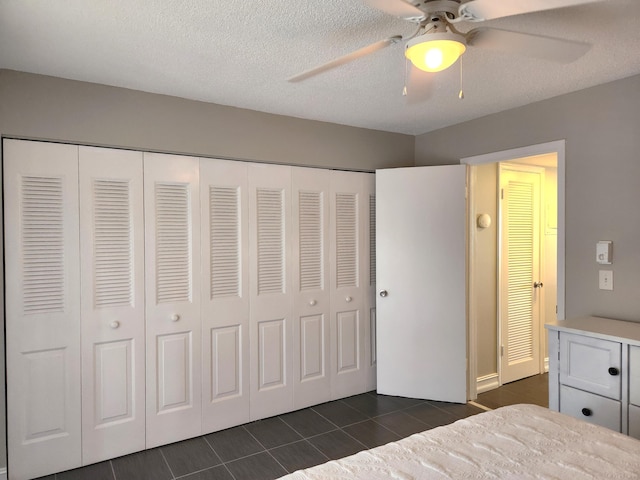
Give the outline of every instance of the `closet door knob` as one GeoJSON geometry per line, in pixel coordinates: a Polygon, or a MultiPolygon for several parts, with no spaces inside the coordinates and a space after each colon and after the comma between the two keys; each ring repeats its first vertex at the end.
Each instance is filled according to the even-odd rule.
{"type": "Polygon", "coordinates": [[[120,322],[116,320],[115,320],[110,323],[110,327],[113,329],[117,329],[120,325],[120,322]]]}
{"type": "Polygon", "coordinates": [[[309,301],[309,305],[311,306],[315,306],[317,303],[318,302],[314,299],[313,299],[309,301]]]}
{"type": "Polygon", "coordinates": [[[583,408],[581,411],[584,416],[588,416],[587,417],[592,415],[592,410],[588,408],[583,408]]]}
{"type": "Polygon", "coordinates": [[[534,282],[534,285],[533,283],[534,288],[541,288],[543,287],[543,283],[541,282],[534,282]]]}
{"type": "Polygon", "coordinates": [[[180,315],[175,313],[170,317],[171,321],[176,322],[180,320],[180,315]]]}
{"type": "Polygon", "coordinates": [[[381,290],[379,293],[380,296],[382,297],[386,297],[388,294],[389,293],[385,290],[381,290]]]}
{"type": "Polygon", "coordinates": [[[352,301],[352,297],[348,296],[345,299],[346,302],[348,303],[352,301]]]}
{"type": "Polygon", "coordinates": [[[619,371],[618,368],[612,367],[611,366],[608,370],[608,372],[611,376],[615,376],[619,375],[619,371]]]}

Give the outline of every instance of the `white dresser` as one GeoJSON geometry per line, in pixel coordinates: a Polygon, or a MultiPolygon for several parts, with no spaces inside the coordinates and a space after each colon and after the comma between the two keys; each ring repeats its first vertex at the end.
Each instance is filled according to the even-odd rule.
{"type": "Polygon", "coordinates": [[[574,319],[551,322],[545,325],[549,334],[549,408],[629,435],[640,439],[640,323],[631,322],[595,317],[584,317],[574,319]]]}

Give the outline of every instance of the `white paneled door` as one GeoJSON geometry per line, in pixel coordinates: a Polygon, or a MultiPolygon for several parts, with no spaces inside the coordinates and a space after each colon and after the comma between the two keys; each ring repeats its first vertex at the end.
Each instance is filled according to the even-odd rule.
{"type": "Polygon", "coordinates": [[[4,172],[6,292],[7,402],[8,465],[12,479],[26,479],[81,466],[81,418],[80,283],[78,200],[78,150],[76,146],[4,140],[4,172]]]}
{"type": "Polygon", "coordinates": [[[293,327],[294,347],[294,396],[296,409],[303,408],[330,400],[330,336],[329,321],[330,317],[329,264],[329,194],[331,171],[304,168],[292,168],[292,179],[293,262],[294,323],[293,327]]]}
{"type": "Polygon", "coordinates": [[[467,370],[466,261],[466,165],[407,168],[376,171],[377,287],[377,393],[463,403],[467,400],[467,370]]]}
{"type": "Polygon", "coordinates": [[[364,232],[368,219],[369,199],[365,192],[365,178],[363,174],[352,172],[332,172],[331,180],[330,205],[332,218],[331,225],[331,334],[332,398],[339,398],[363,392],[367,384],[365,352],[365,337],[368,314],[364,312],[369,280],[365,277],[368,270],[363,252],[367,249],[364,232]]]}
{"type": "Polygon", "coordinates": [[[201,296],[203,379],[203,433],[218,430],[249,422],[249,320],[248,205],[247,164],[242,162],[200,159],[200,200],[202,216],[202,291],[201,296]]]}
{"type": "Polygon", "coordinates": [[[143,153],[100,148],[79,147],[80,224],[81,292],[82,337],[82,458],[85,465],[145,449],[145,406],[144,247],[143,193],[143,153]]]}
{"type": "Polygon", "coordinates": [[[196,436],[201,433],[201,384],[200,252],[199,158],[145,153],[144,158],[146,304],[146,377],[147,433],[146,444],[148,448],[196,436]]]}
{"type": "Polygon", "coordinates": [[[251,260],[250,273],[250,368],[251,394],[250,417],[254,420],[276,415],[293,409],[293,328],[291,262],[291,167],[274,165],[250,164],[248,168],[249,195],[250,255],[251,260]]]}

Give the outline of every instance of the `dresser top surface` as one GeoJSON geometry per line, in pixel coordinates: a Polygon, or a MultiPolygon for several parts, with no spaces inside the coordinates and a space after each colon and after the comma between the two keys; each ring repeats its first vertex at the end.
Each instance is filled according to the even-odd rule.
{"type": "Polygon", "coordinates": [[[634,322],[617,320],[600,317],[589,316],[563,320],[550,321],[545,324],[545,328],[552,330],[562,331],[601,338],[605,338],[616,341],[636,345],[640,345],[640,323],[634,322]]]}

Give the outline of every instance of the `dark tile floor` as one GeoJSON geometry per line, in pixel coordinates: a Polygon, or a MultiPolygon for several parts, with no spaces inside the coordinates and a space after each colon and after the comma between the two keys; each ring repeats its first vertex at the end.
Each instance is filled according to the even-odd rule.
{"type": "MultiPolygon", "coordinates": [[[[484,411],[473,404],[457,404],[378,395],[374,391],[243,425],[204,436],[129,455],[78,469],[43,477],[49,480],[171,480],[180,478],[186,480],[260,480],[273,479],[291,472],[352,454],[396,440],[424,430],[447,424],[484,411]]],[[[537,375],[479,395],[476,402],[491,409],[516,403],[533,403],[547,407],[548,375],[537,375]]]]}

